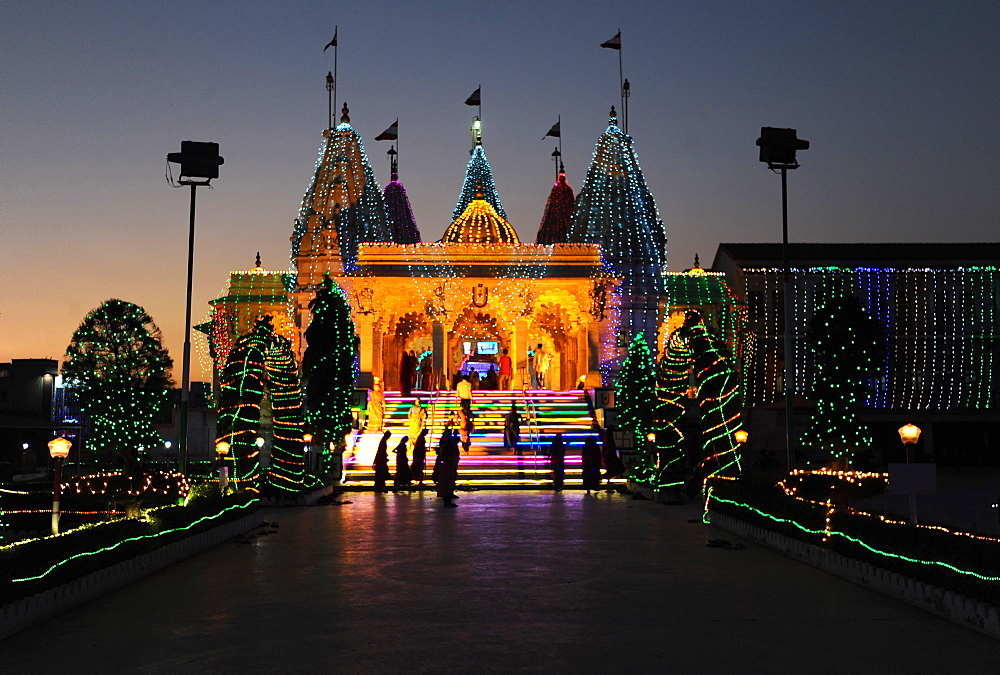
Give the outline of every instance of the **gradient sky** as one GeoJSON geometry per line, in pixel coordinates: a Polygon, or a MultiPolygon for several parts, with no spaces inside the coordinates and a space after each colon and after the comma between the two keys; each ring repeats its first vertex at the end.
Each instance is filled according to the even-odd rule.
{"type": "Polygon", "coordinates": [[[670,270],[689,268],[696,252],[710,265],[718,243],[780,241],[780,179],[756,161],[760,126],[793,127],[812,144],[789,179],[790,240],[814,242],[996,241],[1000,219],[1000,2],[984,2],[721,2],[378,2],[189,2],[64,2],[0,1],[0,233],[0,359],[60,357],[84,314],[112,296],[145,306],[160,327],[179,370],[184,316],[189,191],[170,188],[164,180],[165,156],[184,140],[217,141],[226,160],[213,190],[199,189],[193,321],[201,320],[233,270],[251,268],[258,249],[268,270],[287,270],[293,220],[311,176],[327,115],[326,72],[333,68],[333,50],[322,51],[339,23],[339,99],[347,101],[381,185],[388,180],[387,144],[372,139],[399,117],[401,173],[425,241],[439,238],[448,224],[464,178],[473,109],[462,102],[481,83],[485,146],[508,217],[523,240],[533,241],[554,176],[550,157],[555,139],[540,140],[561,113],[564,159],[570,184],[578,191],[611,105],[618,103],[618,53],[598,46],[622,29],[625,76],[631,80],[630,128],[645,175],[667,228],[670,270]]]}

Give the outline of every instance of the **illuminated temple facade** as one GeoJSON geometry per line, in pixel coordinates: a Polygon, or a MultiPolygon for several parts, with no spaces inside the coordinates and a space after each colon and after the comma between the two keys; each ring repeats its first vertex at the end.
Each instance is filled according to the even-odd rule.
{"type": "Polygon", "coordinates": [[[290,339],[301,360],[306,345],[303,335],[311,320],[309,305],[327,274],[346,292],[360,339],[358,387],[369,387],[378,376],[389,390],[400,389],[399,367],[404,351],[430,358],[435,387],[451,387],[455,373],[478,345],[487,344],[487,360],[495,361],[506,348],[514,364],[512,388],[530,387],[529,353],[541,343],[548,357],[547,389],[568,389],[608,385],[634,336],[643,333],[650,345],[658,345],[687,309],[698,308],[733,347],[737,341],[735,306],[721,276],[697,269],[681,274],[666,274],[666,231],[638,164],[632,139],[618,127],[614,111],[600,138],[582,190],[576,196],[561,170],[545,206],[535,243],[524,243],[507,220],[481,140],[477,132],[453,220],[440,241],[423,243],[394,161],[387,188],[380,190],[359,135],[352,127],[346,105],[339,125],[325,131],[314,175],[301,204],[291,238],[291,273],[265,271],[259,264],[252,270],[232,273],[228,292],[212,301],[211,350],[218,373],[229,346],[261,316],[274,315],[276,330],[290,339]]]}

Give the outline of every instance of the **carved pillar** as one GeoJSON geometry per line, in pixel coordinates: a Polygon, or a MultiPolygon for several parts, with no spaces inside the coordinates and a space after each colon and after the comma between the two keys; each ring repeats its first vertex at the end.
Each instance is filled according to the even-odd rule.
{"type": "Polygon", "coordinates": [[[518,390],[525,388],[530,387],[527,358],[528,346],[528,331],[529,321],[526,319],[518,319],[515,323],[513,334],[512,357],[514,371],[513,375],[512,388],[518,390]]]}
{"type": "Polygon", "coordinates": [[[367,316],[361,316],[355,321],[360,340],[360,371],[355,385],[360,388],[368,388],[373,386],[373,374],[374,352],[376,345],[374,321],[367,316]]]}
{"type": "Polygon", "coordinates": [[[444,388],[446,380],[447,372],[445,369],[447,348],[448,350],[447,340],[443,324],[435,319],[432,324],[432,365],[437,382],[433,385],[437,388],[444,388]]]}

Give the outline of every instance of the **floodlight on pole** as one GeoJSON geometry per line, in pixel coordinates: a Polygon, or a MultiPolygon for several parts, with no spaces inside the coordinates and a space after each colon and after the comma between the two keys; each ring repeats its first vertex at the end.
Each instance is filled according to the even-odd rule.
{"type": "Polygon", "coordinates": [[[178,444],[178,470],[182,473],[186,473],[187,457],[187,429],[190,387],[191,344],[190,342],[192,301],[193,265],[195,224],[196,190],[197,186],[208,186],[211,180],[219,176],[219,168],[224,162],[224,158],[219,155],[219,144],[211,142],[181,141],[181,153],[168,153],[167,158],[168,163],[179,163],[181,168],[178,184],[191,186],[190,201],[185,323],[178,444]]]}
{"type": "Polygon", "coordinates": [[[793,403],[794,363],[792,337],[793,333],[792,294],[788,249],[787,192],[787,170],[799,168],[795,151],[809,149],[809,142],[798,138],[796,129],[761,127],[761,134],[755,143],[760,149],[759,160],[767,165],[769,169],[780,173],[782,188],[782,247],[783,269],[784,371],[785,412],[787,467],[790,472],[794,465],[793,422],[794,408],[793,403]]]}

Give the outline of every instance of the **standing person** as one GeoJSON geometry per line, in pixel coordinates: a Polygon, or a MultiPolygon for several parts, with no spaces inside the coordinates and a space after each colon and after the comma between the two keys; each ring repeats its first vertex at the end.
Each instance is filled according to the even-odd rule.
{"type": "Polygon", "coordinates": [[[412,364],[409,353],[404,350],[401,357],[399,372],[400,384],[399,382],[401,396],[410,396],[412,387],[411,383],[412,371],[412,364]]]}
{"type": "Polygon", "coordinates": [[[471,413],[466,413],[464,409],[460,409],[458,418],[459,422],[459,432],[463,449],[465,454],[469,454],[471,443],[471,436],[474,430],[474,417],[471,413]]]}
{"type": "Polygon", "coordinates": [[[449,429],[444,433],[439,444],[437,452],[440,463],[437,481],[437,494],[444,502],[444,507],[454,507],[458,505],[453,502],[457,498],[454,493],[457,477],[458,464],[460,458],[454,430],[449,429]]]}
{"type": "Polygon", "coordinates": [[[551,356],[540,343],[535,352],[535,367],[539,389],[545,389],[547,385],[547,375],[551,361],[551,356]]]}
{"type": "Polygon", "coordinates": [[[495,364],[490,364],[489,370],[485,379],[483,388],[487,390],[497,390],[499,385],[499,380],[495,364]]]}
{"type": "Polygon", "coordinates": [[[416,484],[418,488],[422,489],[426,465],[426,439],[428,431],[425,427],[420,433],[414,445],[413,450],[411,468],[411,478],[416,484]]]}
{"type": "Polygon", "coordinates": [[[625,471],[625,467],[618,454],[615,442],[613,436],[613,428],[610,427],[604,431],[604,440],[602,448],[602,457],[605,471],[604,478],[609,481],[613,478],[618,478],[624,475],[625,471]]]}
{"type": "Polygon", "coordinates": [[[504,452],[513,450],[519,454],[518,447],[520,436],[520,427],[522,422],[522,418],[516,408],[516,404],[512,400],[510,410],[505,417],[504,426],[504,452]]]}
{"type": "Polygon", "coordinates": [[[431,478],[433,482],[438,483],[440,480],[440,446],[445,442],[445,438],[451,434],[455,427],[456,423],[456,417],[454,412],[450,412],[443,431],[438,441],[439,445],[438,452],[435,453],[435,460],[432,471],[431,478]]]}
{"type": "Polygon", "coordinates": [[[512,361],[508,353],[508,349],[504,348],[499,361],[499,386],[501,390],[509,390],[511,385],[512,372],[512,361]]]}
{"type": "Polygon", "coordinates": [[[411,446],[415,444],[418,437],[424,428],[426,419],[426,413],[419,395],[408,411],[408,437],[412,439],[411,446]]]}
{"type": "Polygon", "coordinates": [[[558,492],[562,491],[565,477],[565,446],[563,440],[562,432],[557,432],[549,448],[549,460],[554,490],[558,492]]]}
{"type": "Polygon", "coordinates": [[[601,483],[601,452],[596,439],[596,436],[592,434],[587,439],[584,444],[581,455],[583,487],[587,490],[588,496],[593,489],[595,492],[600,489],[601,483]]]}
{"type": "Polygon", "coordinates": [[[472,384],[463,376],[459,376],[459,380],[455,388],[460,402],[461,410],[465,411],[467,415],[471,415],[472,384]]]}
{"type": "Polygon", "coordinates": [[[381,379],[376,376],[368,401],[366,420],[366,430],[369,432],[382,432],[384,423],[385,403],[383,385],[381,379]]]}
{"type": "Polygon", "coordinates": [[[408,396],[415,386],[417,379],[419,364],[417,357],[414,350],[410,350],[408,355],[409,365],[408,367],[409,371],[409,385],[408,396]]]}
{"type": "Polygon", "coordinates": [[[408,437],[403,436],[393,452],[396,454],[395,471],[393,485],[394,490],[405,489],[410,487],[412,481],[407,453],[408,441],[408,437]]]}
{"type": "Polygon", "coordinates": [[[382,438],[379,443],[374,459],[373,469],[374,471],[374,487],[377,492],[386,492],[386,482],[390,476],[388,457],[388,441],[391,435],[391,431],[385,431],[382,438]]]}
{"type": "Polygon", "coordinates": [[[427,351],[420,366],[421,378],[421,387],[425,390],[433,390],[435,387],[434,382],[433,353],[427,351]]]}

